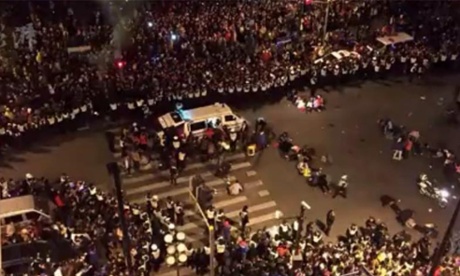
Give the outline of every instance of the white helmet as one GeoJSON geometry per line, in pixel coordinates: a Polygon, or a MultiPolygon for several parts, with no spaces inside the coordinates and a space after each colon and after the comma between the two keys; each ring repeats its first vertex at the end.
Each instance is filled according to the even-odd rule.
{"type": "Polygon", "coordinates": [[[26,173],[25,178],[28,179],[33,179],[34,178],[32,174],[30,173],[26,173]]]}

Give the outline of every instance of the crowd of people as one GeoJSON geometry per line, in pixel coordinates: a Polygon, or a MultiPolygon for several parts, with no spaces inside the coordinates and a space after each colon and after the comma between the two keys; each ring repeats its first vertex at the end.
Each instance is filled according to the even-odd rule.
{"type": "Polygon", "coordinates": [[[256,95],[279,97],[286,95],[286,90],[301,84],[309,86],[312,94],[320,87],[366,78],[384,78],[391,72],[420,75],[430,68],[439,67],[453,69],[458,67],[458,22],[454,16],[453,2],[421,2],[377,1],[353,2],[331,1],[328,5],[317,3],[266,1],[218,2],[211,6],[199,1],[191,1],[186,5],[172,1],[149,3],[135,1],[124,3],[119,1],[97,7],[92,15],[86,12],[84,17],[77,13],[81,3],[52,1],[34,3],[25,8],[26,3],[14,3],[10,9],[3,9],[1,34],[2,42],[0,65],[2,118],[0,132],[3,143],[12,144],[19,140],[29,140],[43,130],[47,132],[83,127],[93,116],[146,116],[163,107],[168,101],[201,102],[217,97],[228,101],[256,95]],[[375,44],[375,37],[403,30],[413,35],[415,41],[393,45],[385,51],[375,44]],[[343,56],[339,59],[327,56],[328,51],[343,49],[355,50],[356,55],[343,56]],[[375,30],[368,27],[372,19],[384,20],[385,28],[375,30]],[[328,25],[324,26],[327,9],[328,25]],[[325,28],[328,35],[322,36],[325,28]]]}
{"type": "MultiPolygon", "coordinates": [[[[216,98],[228,101],[258,101],[264,98],[281,98],[294,88],[308,86],[312,97],[306,101],[293,92],[290,99],[301,109],[321,111],[325,102],[316,92],[318,88],[364,79],[382,79],[393,73],[408,75],[411,81],[433,68],[454,70],[458,69],[458,24],[452,7],[456,2],[368,1],[331,1],[327,4],[285,1],[185,2],[165,1],[147,3],[136,1],[116,1],[100,7],[84,19],[77,11],[82,2],[38,1],[24,8],[22,2],[3,9],[0,21],[0,137],[2,145],[19,145],[35,140],[40,134],[73,131],[88,124],[95,117],[106,116],[115,121],[121,117],[144,118],[174,102],[197,103],[214,102],[216,98]],[[394,33],[398,31],[410,32],[414,41],[392,45],[383,50],[375,43],[376,37],[394,33]],[[337,58],[326,53],[343,49],[357,53],[337,58]],[[370,29],[371,19],[384,20],[385,29],[370,29]]],[[[45,256],[38,256],[30,268],[31,275],[53,275],[57,270],[72,269],[84,275],[145,275],[158,269],[165,256],[164,235],[177,232],[174,225],[183,223],[183,203],[147,195],[145,206],[125,203],[123,220],[119,215],[116,198],[83,181],[74,181],[64,175],[56,182],[27,175],[25,181],[1,180],[1,198],[30,194],[43,195],[51,199],[57,207],[56,219],[48,225],[31,224],[23,232],[9,224],[6,242],[10,244],[59,236],[71,242],[77,256],[62,263],[54,263],[45,256]],[[120,251],[123,246],[123,222],[125,218],[130,238],[130,258],[136,272],[129,270],[120,251]]],[[[411,244],[403,233],[390,237],[384,224],[369,219],[363,229],[353,225],[338,243],[325,243],[321,231],[328,234],[333,224],[333,215],[327,214],[326,228],[320,229],[298,217],[290,227],[285,221],[275,229],[258,231],[255,235],[239,235],[229,239],[227,219],[222,218],[216,245],[218,274],[226,275],[339,275],[364,267],[374,275],[425,275],[430,260],[427,238],[411,244]]],[[[172,151],[164,151],[165,168],[170,169],[172,185],[184,165],[183,160],[191,151],[185,149],[177,138],[150,137],[148,133],[134,125],[120,140],[124,168],[130,173],[151,162],[150,148],[165,146],[175,148],[177,156],[168,156],[172,151]]],[[[248,132],[237,133],[237,143],[230,132],[209,133],[209,138],[193,149],[204,159],[214,158],[221,149],[232,148],[252,142],[248,132]]],[[[209,268],[209,248],[195,249],[187,245],[190,266],[203,275],[209,268]]],[[[420,146],[417,135],[409,134],[396,141],[395,159],[399,160],[420,146]]],[[[269,144],[264,131],[257,131],[253,141],[261,150],[269,144]]],[[[443,270],[458,274],[457,260],[447,257],[442,265],[443,270]]],[[[386,121],[383,129],[386,135],[397,135],[386,121]]],[[[246,225],[250,218],[246,212],[246,225]]]]}
{"type": "MultiPolygon", "coordinates": [[[[427,236],[413,242],[409,234],[404,231],[391,236],[384,222],[370,217],[362,227],[352,224],[343,235],[338,237],[338,242],[327,242],[324,237],[329,235],[334,225],[336,213],[330,209],[323,223],[307,222],[304,210],[290,221],[284,220],[278,225],[251,233],[241,231],[233,232],[231,226],[234,222],[223,215],[215,218],[216,230],[216,275],[341,275],[362,271],[370,275],[380,276],[393,275],[427,275],[430,264],[432,248],[431,241],[427,236]]],[[[34,231],[34,239],[66,239],[71,245],[71,259],[56,260],[47,255],[36,257],[29,268],[28,275],[55,275],[59,272],[71,271],[72,275],[94,275],[148,275],[152,271],[157,271],[165,258],[165,235],[178,233],[174,225],[181,225],[183,218],[172,206],[182,206],[169,198],[163,199],[147,194],[145,205],[141,206],[126,203],[123,208],[130,238],[130,258],[135,271],[130,271],[120,250],[123,242],[122,224],[119,214],[115,197],[96,188],[93,184],[82,181],[74,181],[65,174],[55,181],[34,177],[28,173],[25,180],[17,181],[18,185],[10,186],[10,195],[18,196],[31,193],[35,195],[48,196],[57,207],[53,222],[44,222],[30,221],[40,231],[34,231]]],[[[203,275],[209,271],[210,257],[210,247],[194,248],[188,243],[183,250],[188,257],[185,265],[195,270],[198,275],[203,275]]],[[[449,256],[443,260],[436,275],[456,275],[460,272],[457,258],[449,256]]],[[[250,215],[245,207],[240,213],[242,227],[250,221],[250,215]]],[[[3,245],[22,242],[22,239],[2,239],[3,245]]],[[[7,227],[7,234],[16,226],[12,224],[7,227]]]]}

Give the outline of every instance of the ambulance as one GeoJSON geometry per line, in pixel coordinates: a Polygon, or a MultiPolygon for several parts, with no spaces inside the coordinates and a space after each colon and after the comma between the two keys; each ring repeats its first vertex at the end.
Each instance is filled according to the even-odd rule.
{"type": "Polygon", "coordinates": [[[202,137],[208,128],[226,128],[232,131],[240,131],[246,121],[244,118],[234,113],[228,105],[224,103],[215,103],[215,104],[192,109],[186,110],[178,109],[158,117],[158,122],[161,127],[161,130],[165,132],[172,129],[180,136],[187,137],[191,135],[197,137],[202,137]]]}

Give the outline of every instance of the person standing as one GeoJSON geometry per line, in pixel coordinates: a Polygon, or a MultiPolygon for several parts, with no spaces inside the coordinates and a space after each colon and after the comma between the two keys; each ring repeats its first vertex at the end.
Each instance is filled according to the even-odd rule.
{"type": "Polygon", "coordinates": [[[248,207],[246,204],[242,209],[239,214],[240,217],[241,231],[243,237],[245,234],[246,227],[249,222],[249,218],[248,207]]]}
{"type": "Polygon", "coordinates": [[[171,185],[177,185],[178,171],[178,170],[175,164],[173,162],[170,167],[170,181],[171,185]]]}
{"type": "Polygon", "coordinates": [[[175,203],[169,195],[166,200],[166,212],[167,216],[170,220],[170,222],[174,223],[175,221],[175,203]]]}
{"type": "Polygon", "coordinates": [[[310,96],[313,97],[316,95],[317,85],[318,80],[316,74],[315,70],[314,72],[313,70],[310,80],[310,96]]]}
{"type": "Polygon", "coordinates": [[[333,198],[337,197],[339,195],[343,196],[345,198],[347,197],[347,193],[348,181],[347,182],[348,177],[347,175],[343,175],[339,181],[337,187],[333,196],[333,198]]]}
{"type": "Polygon", "coordinates": [[[181,202],[177,202],[175,206],[175,210],[176,224],[180,226],[183,226],[184,224],[184,214],[185,216],[183,205],[181,202]]]}
{"type": "Polygon", "coordinates": [[[237,148],[238,134],[236,131],[233,130],[229,132],[230,144],[230,151],[235,152],[237,148]]]}
{"type": "Polygon", "coordinates": [[[329,236],[329,234],[335,220],[335,213],[332,209],[327,212],[326,219],[325,231],[324,231],[327,236],[329,236]]]}
{"type": "Polygon", "coordinates": [[[215,227],[215,223],[216,211],[214,206],[210,206],[206,211],[206,217],[208,221],[208,224],[215,227]]]}
{"type": "Polygon", "coordinates": [[[177,163],[178,171],[182,172],[185,168],[185,162],[186,154],[184,150],[180,149],[179,148],[177,155],[177,163]]]}
{"type": "Polygon", "coordinates": [[[330,192],[329,183],[328,178],[327,180],[327,175],[322,172],[321,167],[319,173],[317,180],[317,183],[319,187],[323,193],[323,194],[327,194],[330,192]]]}

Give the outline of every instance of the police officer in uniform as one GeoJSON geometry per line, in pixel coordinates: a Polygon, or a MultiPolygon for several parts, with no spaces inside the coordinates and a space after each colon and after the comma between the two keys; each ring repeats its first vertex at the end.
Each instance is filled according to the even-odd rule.
{"type": "Polygon", "coordinates": [[[364,79],[367,79],[368,77],[368,71],[369,61],[368,57],[363,57],[362,62],[362,67],[361,74],[364,79]]]}
{"type": "Polygon", "coordinates": [[[216,244],[216,257],[217,261],[219,264],[223,264],[224,260],[224,254],[226,250],[225,240],[221,237],[217,239],[216,244]]]}
{"type": "Polygon", "coordinates": [[[149,192],[146,197],[146,198],[148,205],[148,209],[149,207],[151,211],[155,211],[159,209],[159,199],[157,195],[150,196],[152,195],[149,192]]]}
{"type": "Polygon", "coordinates": [[[321,79],[320,78],[321,83],[320,86],[323,87],[328,84],[327,81],[327,74],[328,76],[327,72],[328,72],[327,64],[323,64],[320,71],[321,79]]]}
{"type": "Polygon", "coordinates": [[[319,246],[322,242],[323,235],[318,231],[315,231],[312,238],[312,245],[316,247],[317,246],[319,246]]]}
{"type": "Polygon", "coordinates": [[[116,103],[113,102],[109,104],[111,112],[110,113],[110,117],[113,122],[117,121],[118,117],[117,115],[118,115],[117,109],[118,107],[117,103],[116,103]]]}
{"type": "Polygon", "coordinates": [[[178,171],[180,172],[184,170],[185,168],[185,162],[186,154],[184,150],[180,149],[179,150],[177,154],[177,163],[178,171]]]}
{"type": "Polygon", "coordinates": [[[206,217],[208,221],[209,225],[215,226],[215,223],[216,211],[214,206],[209,206],[211,207],[206,210],[206,217]]]}
{"type": "Polygon", "coordinates": [[[380,78],[381,65],[378,60],[377,57],[374,57],[373,60],[374,74],[374,78],[380,78]]]}
{"type": "Polygon", "coordinates": [[[441,55],[440,61],[441,66],[445,69],[446,68],[447,54],[443,51],[442,50],[441,55]]]}
{"type": "Polygon", "coordinates": [[[171,162],[170,169],[170,181],[171,185],[177,185],[177,180],[179,172],[177,167],[174,163],[176,162],[171,162]]]}
{"type": "Polygon", "coordinates": [[[282,239],[286,240],[290,239],[291,230],[289,226],[288,225],[286,220],[283,220],[279,227],[279,234],[281,238],[282,239]]]}
{"type": "Polygon", "coordinates": [[[246,204],[242,209],[239,214],[242,236],[246,235],[245,234],[246,227],[249,222],[249,218],[248,207],[246,204]]]}
{"type": "Polygon", "coordinates": [[[237,147],[238,135],[238,133],[236,131],[232,130],[231,129],[229,134],[230,144],[230,151],[235,152],[237,147]]]}
{"type": "Polygon", "coordinates": [[[180,202],[178,202],[175,206],[175,215],[176,219],[175,223],[180,226],[184,225],[184,211],[183,204],[180,202]]]}
{"type": "Polygon", "coordinates": [[[340,68],[338,64],[336,64],[333,69],[333,76],[334,74],[333,83],[333,87],[336,87],[338,85],[340,72],[340,68]]]}
{"type": "Polygon", "coordinates": [[[160,267],[161,261],[160,257],[161,255],[160,248],[159,250],[158,245],[154,244],[152,244],[150,250],[151,248],[151,253],[150,253],[153,265],[153,269],[154,271],[158,271],[160,267]]]}
{"type": "Polygon", "coordinates": [[[174,136],[172,142],[172,146],[174,150],[178,150],[181,146],[181,144],[179,138],[176,136],[174,136]]]}
{"type": "Polygon", "coordinates": [[[411,63],[410,67],[409,78],[409,82],[412,82],[414,77],[417,73],[418,69],[418,67],[417,63],[413,63],[413,64],[411,63]]]}
{"type": "Polygon", "coordinates": [[[316,71],[312,71],[311,77],[310,80],[310,93],[311,97],[314,97],[317,89],[317,84],[318,80],[316,71]]]}
{"type": "Polygon", "coordinates": [[[298,238],[300,238],[302,229],[302,224],[303,220],[302,217],[299,216],[293,221],[292,226],[292,233],[291,237],[292,235],[291,239],[297,241],[298,238]]]}
{"type": "Polygon", "coordinates": [[[356,224],[353,224],[347,229],[346,234],[346,239],[347,237],[348,241],[352,241],[357,239],[359,235],[358,231],[359,229],[356,224]]]}
{"type": "Polygon", "coordinates": [[[327,212],[326,219],[325,231],[324,231],[327,236],[329,236],[330,231],[335,220],[335,213],[332,209],[327,212]]]}
{"type": "Polygon", "coordinates": [[[333,198],[337,197],[339,195],[343,196],[345,198],[347,197],[347,193],[348,181],[347,182],[348,177],[347,175],[343,175],[339,181],[337,188],[333,196],[333,198]]]}
{"type": "Polygon", "coordinates": [[[166,200],[166,209],[167,217],[169,218],[170,222],[174,223],[175,221],[175,205],[176,205],[172,198],[169,195],[166,200]]]}
{"type": "Polygon", "coordinates": [[[215,217],[217,232],[220,232],[220,230],[223,224],[225,218],[225,214],[223,209],[219,209],[217,212],[215,217]]]}
{"type": "Polygon", "coordinates": [[[406,74],[407,72],[407,57],[406,53],[403,52],[400,57],[400,65],[402,74],[406,74]]]}

